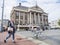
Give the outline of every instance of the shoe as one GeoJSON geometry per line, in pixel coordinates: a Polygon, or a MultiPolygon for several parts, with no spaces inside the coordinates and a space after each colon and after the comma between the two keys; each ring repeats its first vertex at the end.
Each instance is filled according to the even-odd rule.
{"type": "Polygon", "coordinates": [[[14,40],[13,43],[16,43],[14,40]]]}
{"type": "Polygon", "coordinates": [[[4,40],[4,43],[6,43],[6,40],[4,40]]]}
{"type": "Polygon", "coordinates": [[[14,40],[11,42],[16,43],[14,40]]]}

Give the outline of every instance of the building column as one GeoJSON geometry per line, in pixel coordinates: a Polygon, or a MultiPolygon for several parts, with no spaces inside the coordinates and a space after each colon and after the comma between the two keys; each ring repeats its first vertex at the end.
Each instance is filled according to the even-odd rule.
{"type": "Polygon", "coordinates": [[[16,14],[15,16],[16,11],[15,13],[14,11],[14,23],[16,19],[16,14]]]}
{"type": "Polygon", "coordinates": [[[27,25],[29,25],[30,20],[29,22],[30,17],[28,12],[27,15],[27,25]]]}
{"type": "Polygon", "coordinates": [[[31,20],[32,22],[31,22],[33,26],[33,15],[32,13],[31,16],[31,20]]]}
{"type": "Polygon", "coordinates": [[[19,26],[20,24],[20,12],[19,14],[19,26]]]}
{"type": "Polygon", "coordinates": [[[33,26],[35,24],[34,13],[33,15],[33,26]]]}
{"type": "Polygon", "coordinates": [[[38,12],[38,25],[40,25],[40,16],[38,12]]]}
{"type": "Polygon", "coordinates": [[[36,13],[34,13],[34,17],[35,23],[36,25],[36,13]]]}
{"type": "Polygon", "coordinates": [[[44,15],[42,13],[42,25],[44,28],[44,15]]]}
{"type": "Polygon", "coordinates": [[[25,24],[25,13],[23,16],[23,24],[25,24]]]}
{"type": "Polygon", "coordinates": [[[27,22],[29,26],[29,21],[30,23],[29,18],[30,18],[28,13],[27,16],[28,20],[27,18],[28,21],[27,22]]]}
{"type": "Polygon", "coordinates": [[[31,25],[32,21],[31,23],[32,20],[31,19],[32,15],[31,17],[31,11],[29,15],[30,15],[30,16],[29,20],[30,18],[29,23],[29,28],[31,29],[32,26],[31,25]]]}
{"type": "Polygon", "coordinates": [[[19,14],[19,20],[18,29],[17,29],[19,32],[20,28],[20,11],[19,14]]]}
{"type": "Polygon", "coordinates": [[[32,22],[32,17],[31,19],[32,16],[30,11],[30,26],[32,22]]]}

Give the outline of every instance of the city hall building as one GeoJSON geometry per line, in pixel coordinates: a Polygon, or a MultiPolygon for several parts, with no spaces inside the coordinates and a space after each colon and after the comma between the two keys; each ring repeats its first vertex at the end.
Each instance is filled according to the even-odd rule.
{"type": "Polygon", "coordinates": [[[14,7],[13,8],[11,12],[11,18],[13,18],[15,22],[15,24],[18,30],[19,29],[22,30],[20,29],[25,30],[33,30],[34,28],[38,28],[42,29],[40,28],[48,29],[48,14],[43,11],[43,9],[42,9],[38,6],[37,5],[32,7],[30,7],[22,6],[20,2],[19,5],[14,7]]]}

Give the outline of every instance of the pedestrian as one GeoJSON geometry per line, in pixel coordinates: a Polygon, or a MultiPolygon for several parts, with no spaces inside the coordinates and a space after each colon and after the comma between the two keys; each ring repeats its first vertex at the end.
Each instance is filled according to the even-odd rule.
{"type": "Polygon", "coordinates": [[[10,19],[12,20],[8,21],[8,27],[9,29],[9,27],[13,29],[12,31],[8,29],[7,31],[8,32],[8,36],[5,38],[4,43],[6,43],[8,39],[12,36],[12,42],[15,43],[15,39],[14,41],[15,37],[15,30],[14,23],[14,19],[10,19]]]}

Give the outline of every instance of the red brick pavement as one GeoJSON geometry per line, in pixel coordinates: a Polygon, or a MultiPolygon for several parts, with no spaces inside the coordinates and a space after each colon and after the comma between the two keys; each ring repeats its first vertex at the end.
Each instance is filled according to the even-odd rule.
{"type": "Polygon", "coordinates": [[[2,32],[4,33],[0,33],[0,45],[38,45],[34,43],[31,41],[26,40],[28,39],[24,39],[17,35],[15,35],[15,39],[16,43],[12,43],[11,37],[7,42],[8,43],[4,43],[4,40],[7,34],[7,32],[2,32]]]}

